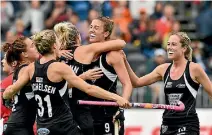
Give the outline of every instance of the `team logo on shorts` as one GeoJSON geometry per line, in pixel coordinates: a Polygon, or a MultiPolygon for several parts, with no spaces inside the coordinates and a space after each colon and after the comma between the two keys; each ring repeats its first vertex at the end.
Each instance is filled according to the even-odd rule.
{"type": "Polygon", "coordinates": [[[167,131],[168,127],[169,126],[162,125],[161,130],[162,133],[165,133],[167,131]]]}
{"type": "Polygon", "coordinates": [[[7,127],[7,124],[4,124],[3,129],[3,131],[5,131],[7,127]]]}
{"type": "Polygon", "coordinates": [[[38,135],[47,135],[51,132],[46,128],[39,128],[37,131],[38,135]]]}

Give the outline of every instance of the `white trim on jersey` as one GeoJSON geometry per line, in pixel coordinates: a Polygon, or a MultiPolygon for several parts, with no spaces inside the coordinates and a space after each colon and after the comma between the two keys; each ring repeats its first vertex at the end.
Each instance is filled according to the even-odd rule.
{"type": "Polygon", "coordinates": [[[33,98],[34,96],[34,92],[32,91],[33,92],[29,92],[25,93],[27,99],[29,100],[33,98]]]}
{"type": "Polygon", "coordinates": [[[66,90],[67,90],[68,82],[66,80],[66,84],[65,82],[64,87],[59,90],[59,93],[61,97],[65,94],[66,90]]]}
{"type": "Polygon", "coordinates": [[[105,75],[106,77],[107,75],[107,78],[111,80],[113,82],[115,82],[116,78],[117,80],[117,75],[110,72],[106,69],[104,67],[102,64],[102,55],[100,58],[100,68],[103,72],[105,75]]]}
{"type": "Polygon", "coordinates": [[[166,83],[169,77],[169,74],[168,74],[164,84],[166,85],[166,83]]]}
{"type": "Polygon", "coordinates": [[[195,99],[197,95],[197,91],[193,88],[191,86],[188,82],[186,78],[186,76],[184,72],[184,77],[185,83],[189,90],[195,99]]]}

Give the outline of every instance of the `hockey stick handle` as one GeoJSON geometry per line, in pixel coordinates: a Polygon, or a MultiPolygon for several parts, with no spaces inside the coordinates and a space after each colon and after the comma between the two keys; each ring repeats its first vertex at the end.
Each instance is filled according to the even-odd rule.
{"type": "MultiPolygon", "coordinates": [[[[131,107],[138,108],[154,109],[164,109],[168,110],[183,111],[185,108],[184,104],[183,104],[180,100],[178,104],[179,106],[170,105],[160,104],[144,103],[131,103],[131,107]]],[[[82,100],[78,100],[78,104],[81,105],[89,105],[104,106],[119,106],[116,102],[104,101],[90,101],[82,100]]]]}

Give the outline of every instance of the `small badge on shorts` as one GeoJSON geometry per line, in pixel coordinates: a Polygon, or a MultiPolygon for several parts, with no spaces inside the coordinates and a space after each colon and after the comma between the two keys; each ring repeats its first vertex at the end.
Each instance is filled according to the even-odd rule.
{"type": "Polygon", "coordinates": [[[3,131],[5,131],[7,127],[7,124],[4,124],[3,129],[3,131]]]}
{"type": "Polygon", "coordinates": [[[161,129],[162,133],[165,133],[167,131],[168,127],[169,126],[163,125],[162,125],[161,129]]]}
{"type": "Polygon", "coordinates": [[[47,135],[51,132],[46,128],[39,128],[37,131],[38,135],[47,135]]]}
{"type": "Polygon", "coordinates": [[[178,133],[184,133],[186,131],[186,127],[181,127],[178,129],[178,133]]]}

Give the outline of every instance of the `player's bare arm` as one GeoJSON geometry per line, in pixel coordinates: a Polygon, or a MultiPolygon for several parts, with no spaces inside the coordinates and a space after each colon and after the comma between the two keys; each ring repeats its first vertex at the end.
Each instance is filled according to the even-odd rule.
{"type": "Polygon", "coordinates": [[[157,67],[150,73],[142,77],[138,78],[136,74],[133,71],[128,62],[128,61],[125,60],[125,64],[127,68],[128,74],[129,72],[130,77],[133,87],[140,87],[152,84],[158,81],[161,81],[162,80],[166,70],[167,69],[169,64],[164,64],[160,65],[157,67]]]}
{"type": "Polygon", "coordinates": [[[19,76],[18,74],[19,78],[14,84],[7,87],[3,94],[3,98],[6,99],[10,99],[25,86],[29,81],[30,79],[29,74],[28,70],[29,72],[29,68],[28,66],[23,68],[20,70],[19,76]]]}
{"type": "Polygon", "coordinates": [[[77,76],[75,74],[70,67],[63,63],[56,63],[58,64],[54,64],[55,69],[59,69],[59,67],[63,67],[63,70],[57,70],[58,75],[62,75],[60,76],[65,79],[68,83],[77,88],[92,96],[96,96],[95,97],[104,99],[109,100],[116,101],[120,106],[125,107],[129,107],[129,102],[121,97],[115,94],[108,92],[104,90],[99,87],[92,85],[90,85],[77,76]]]}
{"type": "Polygon", "coordinates": [[[195,63],[191,63],[192,73],[194,73],[196,80],[196,81],[202,85],[204,89],[209,95],[212,100],[212,84],[209,78],[203,69],[199,64],[195,63]]]}
{"type": "Polygon", "coordinates": [[[116,51],[112,51],[108,53],[106,59],[109,64],[112,65],[112,66],[115,70],[118,77],[121,83],[122,83],[123,89],[122,97],[128,100],[129,100],[130,97],[132,92],[132,86],[129,75],[125,66],[124,60],[120,53],[121,52],[116,51]]]}
{"type": "Polygon", "coordinates": [[[124,40],[116,39],[118,40],[112,40],[103,42],[93,43],[88,46],[86,51],[87,51],[88,54],[89,52],[96,56],[104,52],[111,51],[115,51],[123,49],[125,47],[126,43],[124,40]]]}

